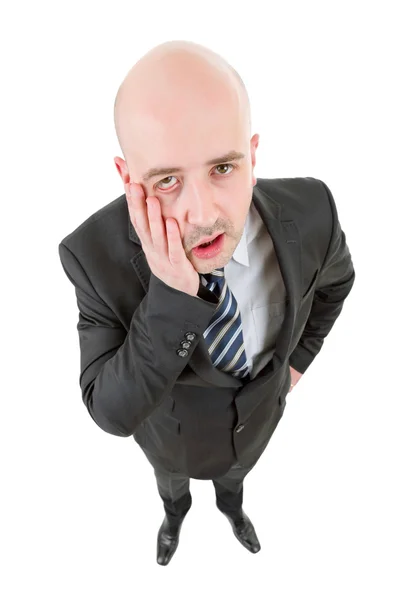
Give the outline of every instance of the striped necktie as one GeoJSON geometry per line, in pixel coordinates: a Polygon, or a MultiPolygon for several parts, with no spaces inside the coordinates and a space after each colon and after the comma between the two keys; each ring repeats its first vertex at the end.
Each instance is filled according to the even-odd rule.
{"type": "Polygon", "coordinates": [[[238,378],[243,378],[247,376],[249,372],[242,333],[242,325],[239,308],[236,300],[228,286],[224,274],[224,267],[214,270],[210,273],[202,276],[207,280],[206,288],[215,293],[219,300],[216,310],[209,325],[203,334],[208,346],[208,351],[210,355],[213,366],[238,378]]]}

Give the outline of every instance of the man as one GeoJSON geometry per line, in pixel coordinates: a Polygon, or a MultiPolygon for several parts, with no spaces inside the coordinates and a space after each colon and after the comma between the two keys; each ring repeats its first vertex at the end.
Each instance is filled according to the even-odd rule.
{"type": "Polygon", "coordinates": [[[286,396],[317,355],[356,279],[351,257],[330,190],[322,181],[310,177],[286,179],[255,179],[253,172],[259,135],[251,136],[250,108],[244,84],[234,69],[215,53],[197,44],[179,41],[166,43],[151,50],[131,69],[118,90],[115,105],[115,128],[125,159],[114,159],[126,193],[99,210],[60,242],[59,255],[66,274],[75,287],[79,316],[78,328],[81,354],[80,384],[84,403],[97,426],[116,436],[133,436],[152,465],[166,513],[157,537],[157,562],[166,566],[177,548],[182,522],[191,505],[190,478],[214,481],[217,508],[228,518],[237,539],[251,552],[259,552],[260,544],[250,519],[243,510],[243,480],[263,453],[285,409],[286,396]]]}

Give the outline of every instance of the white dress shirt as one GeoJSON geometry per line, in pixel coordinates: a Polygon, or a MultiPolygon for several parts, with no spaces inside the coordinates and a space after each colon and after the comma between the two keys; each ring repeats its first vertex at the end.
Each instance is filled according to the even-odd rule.
{"type": "MultiPolygon", "coordinates": [[[[227,284],[236,299],[240,311],[244,344],[251,381],[262,370],[272,357],[275,347],[275,342],[285,317],[286,291],[271,237],[255,206],[252,201],[249,210],[241,239],[224,271],[227,284]]],[[[204,285],[208,282],[203,278],[204,285]]]]}

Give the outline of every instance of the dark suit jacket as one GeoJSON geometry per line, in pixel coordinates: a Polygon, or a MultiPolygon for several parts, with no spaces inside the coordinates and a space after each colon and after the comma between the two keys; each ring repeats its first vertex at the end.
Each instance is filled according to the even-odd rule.
{"type": "Polygon", "coordinates": [[[240,380],[213,367],[202,334],[209,324],[219,299],[199,282],[199,295],[194,297],[170,287],[152,274],[129,216],[125,194],[100,209],[60,242],[59,253],[64,271],[74,286],[79,310],[78,328],[81,362],[79,382],[83,401],[94,421],[106,432],[119,436],[130,436],[166,467],[199,479],[209,479],[225,473],[236,460],[243,466],[253,465],[262,454],[283,413],[290,384],[289,364],[303,374],[320,350],[324,340],[340,313],[345,299],[353,286],[355,274],[345,235],[341,228],[331,192],[321,180],[308,178],[259,179],[253,189],[253,201],[272,238],[287,292],[286,313],[273,358],[254,380],[240,380]]]}

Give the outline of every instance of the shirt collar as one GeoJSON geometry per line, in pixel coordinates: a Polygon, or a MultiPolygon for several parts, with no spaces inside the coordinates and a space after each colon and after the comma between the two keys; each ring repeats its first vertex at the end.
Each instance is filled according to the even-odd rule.
{"type": "Polygon", "coordinates": [[[263,224],[263,222],[253,202],[251,202],[249,210],[246,219],[242,236],[232,256],[232,259],[241,264],[248,267],[249,265],[248,246],[257,235],[263,224]]]}

